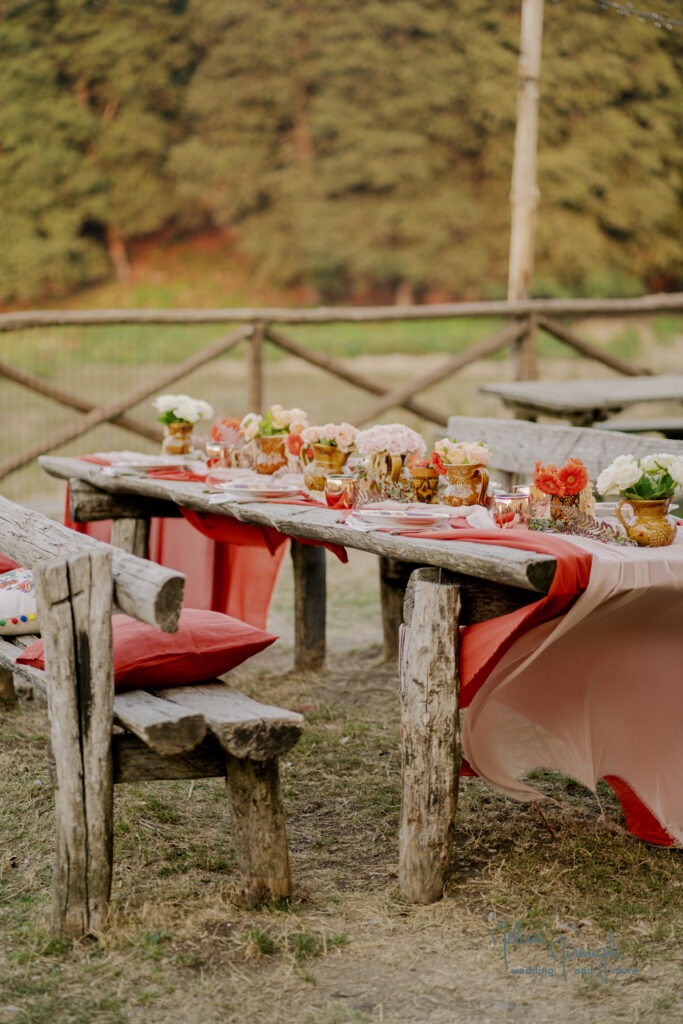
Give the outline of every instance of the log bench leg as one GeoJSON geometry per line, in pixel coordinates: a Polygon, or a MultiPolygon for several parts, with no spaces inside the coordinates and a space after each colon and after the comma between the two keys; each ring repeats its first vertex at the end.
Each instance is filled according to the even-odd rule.
{"type": "Polygon", "coordinates": [[[383,635],[383,660],[394,661],[398,658],[399,644],[399,632],[403,619],[403,611],[406,588],[411,574],[416,568],[415,564],[380,555],[379,560],[380,593],[383,635]]]}
{"type": "Polygon", "coordinates": [[[48,677],[48,708],[55,777],[56,845],[53,879],[53,929],[58,934],[74,938],[98,932],[105,923],[111,884],[113,832],[113,796],[112,735],[114,691],[111,622],[112,596],[112,555],[107,548],[73,556],[65,563],[49,563],[34,569],[38,617],[41,623],[48,677]]]}
{"type": "Polygon", "coordinates": [[[149,548],[150,518],[119,518],[113,520],[111,534],[111,545],[142,558],[148,558],[149,548]]]}
{"type": "Polygon", "coordinates": [[[326,573],[325,550],[322,546],[314,546],[302,544],[293,539],[291,543],[291,553],[294,575],[295,632],[294,666],[298,669],[313,670],[323,667],[325,659],[326,591],[326,573]]]}
{"type": "Polygon", "coordinates": [[[0,705],[7,708],[12,707],[16,704],[16,693],[13,680],[13,673],[8,669],[0,666],[0,705]]]}
{"type": "Polygon", "coordinates": [[[402,798],[399,840],[399,877],[401,896],[406,902],[427,904],[441,898],[448,873],[452,840],[455,824],[460,763],[458,645],[459,585],[429,580],[434,570],[419,569],[412,576],[406,602],[407,623],[401,627],[399,663],[402,734],[402,798]]]}
{"type": "Polygon", "coordinates": [[[248,905],[290,898],[292,891],[292,883],[285,823],[280,789],[278,757],[263,761],[243,760],[226,753],[226,781],[238,864],[243,875],[245,895],[248,905]]]}

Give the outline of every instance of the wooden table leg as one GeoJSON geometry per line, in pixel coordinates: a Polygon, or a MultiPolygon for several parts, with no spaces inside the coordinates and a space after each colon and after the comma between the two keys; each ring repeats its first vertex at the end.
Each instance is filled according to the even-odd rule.
{"type": "Polygon", "coordinates": [[[399,632],[403,619],[403,609],[406,588],[411,574],[417,565],[386,556],[379,556],[380,593],[383,635],[383,658],[387,661],[397,659],[399,647],[399,632]]]}
{"type": "Polygon", "coordinates": [[[295,634],[294,666],[298,669],[313,670],[324,666],[325,656],[326,594],[326,576],[325,547],[306,545],[292,539],[291,548],[294,576],[295,634]]]}
{"type": "Polygon", "coordinates": [[[406,601],[406,624],[401,627],[399,663],[402,734],[402,798],[399,840],[399,877],[401,896],[406,902],[427,904],[441,898],[448,873],[452,840],[455,824],[460,763],[458,654],[459,650],[458,620],[460,605],[459,584],[433,581],[434,570],[419,569],[412,576],[406,601]]]}
{"type": "Polygon", "coordinates": [[[150,523],[150,518],[120,518],[112,520],[111,545],[143,558],[148,558],[150,523]]]}
{"type": "Polygon", "coordinates": [[[8,669],[0,666],[0,705],[7,707],[13,707],[16,703],[16,693],[13,680],[13,673],[8,669]]]}

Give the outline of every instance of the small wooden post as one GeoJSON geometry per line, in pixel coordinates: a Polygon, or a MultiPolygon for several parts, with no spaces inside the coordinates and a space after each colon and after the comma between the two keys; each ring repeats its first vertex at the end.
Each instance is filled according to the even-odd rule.
{"type": "Polygon", "coordinates": [[[380,591],[383,633],[383,657],[385,661],[394,660],[398,657],[400,627],[403,621],[403,612],[405,593],[410,575],[415,568],[414,563],[408,563],[386,556],[379,556],[380,591]]]}
{"type": "Polygon", "coordinates": [[[8,669],[0,666],[0,706],[11,707],[16,704],[16,693],[13,680],[13,673],[8,669]]]}
{"type": "Polygon", "coordinates": [[[537,363],[537,344],[538,324],[536,316],[533,314],[523,320],[526,327],[525,332],[513,342],[511,349],[512,370],[514,379],[519,380],[534,380],[538,378],[537,363]]]}
{"type": "Polygon", "coordinates": [[[294,576],[295,638],[294,663],[296,669],[313,670],[323,667],[325,658],[326,590],[326,564],[324,547],[302,544],[293,539],[291,543],[291,555],[293,564],[294,576]]]}
{"type": "Polygon", "coordinates": [[[48,685],[48,705],[52,750],[55,764],[56,850],[53,883],[53,929],[60,935],[76,937],[99,931],[105,923],[112,874],[113,808],[112,802],[113,780],[111,750],[114,694],[111,621],[112,599],[112,553],[106,548],[72,556],[66,562],[50,563],[34,569],[38,617],[42,627],[48,685]]]}
{"type": "Polygon", "coordinates": [[[245,897],[249,905],[290,897],[292,892],[291,873],[285,823],[280,790],[278,757],[263,761],[243,760],[226,753],[226,781],[234,835],[234,842],[239,866],[244,878],[245,897]]]}
{"type": "Polygon", "coordinates": [[[111,534],[111,544],[116,547],[142,558],[148,558],[150,526],[150,518],[122,518],[113,520],[111,534]]]}
{"type": "Polygon", "coordinates": [[[455,822],[460,761],[459,728],[458,618],[460,605],[459,585],[434,581],[434,570],[419,569],[412,576],[406,602],[407,623],[402,626],[399,661],[402,738],[402,800],[399,839],[399,877],[401,896],[406,902],[427,904],[441,898],[448,871],[455,822]]]}
{"type": "MultiPolygon", "coordinates": [[[[536,178],[539,91],[538,84],[540,74],[543,20],[543,0],[522,0],[520,53],[518,68],[518,89],[517,114],[511,192],[511,231],[509,257],[508,300],[515,301],[529,297],[533,272],[536,217],[539,194],[536,178]]],[[[526,335],[514,343],[514,365],[516,379],[535,379],[535,326],[532,322],[526,335]]]]}
{"type": "Polygon", "coordinates": [[[254,328],[249,341],[249,407],[251,411],[261,412],[263,403],[263,346],[265,327],[261,321],[254,323],[254,328]]]}

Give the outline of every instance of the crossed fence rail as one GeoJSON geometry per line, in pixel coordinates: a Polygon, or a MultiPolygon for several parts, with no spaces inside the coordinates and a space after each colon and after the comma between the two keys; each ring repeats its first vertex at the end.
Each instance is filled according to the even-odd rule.
{"type": "Polygon", "coordinates": [[[404,408],[437,425],[446,427],[449,413],[418,400],[414,396],[478,360],[508,347],[517,379],[537,378],[537,333],[540,328],[581,355],[625,375],[648,375],[652,370],[617,357],[582,338],[573,327],[567,326],[563,320],[587,317],[625,317],[683,311],[683,293],[649,295],[631,299],[547,299],[409,306],[296,309],[174,309],[152,310],[34,311],[0,314],[0,332],[52,326],[97,326],[117,324],[239,324],[208,346],[106,404],[98,405],[35,374],[0,359],[0,376],[83,414],[78,420],[38,440],[0,463],[0,480],[43,454],[79,437],[104,422],[113,423],[149,440],[160,441],[162,431],[126,414],[128,409],[244,343],[248,347],[250,409],[262,408],[265,341],[375,397],[355,419],[360,426],[392,408],[404,408]],[[304,346],[282,331],[282,326],[334,323],[370,323],[413,320],[442,320],[503,317],[509,321],[488,337],[453,356],[428,373],[392,389],[352,369],[342,361],[304,346]]]}

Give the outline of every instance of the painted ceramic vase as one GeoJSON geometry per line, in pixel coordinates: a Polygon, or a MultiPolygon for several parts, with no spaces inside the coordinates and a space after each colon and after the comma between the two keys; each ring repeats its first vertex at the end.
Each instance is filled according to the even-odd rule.
{"type": "Polygon", "coordinates": [[[616,514],[626,530],[628,536],[640,546],[666,546],[672,544],[676,535],[676,526],[667,518],[667,514],[671,498],[660,500],[621,500],[616,507],[616,514]],[[624,506],[630,507],[631,515],[628,520],[624,518],[621,511],[624,506]]]}
{"type": "Polygon", "coordinates": [[[335,445],[327,445],[319,443],[315,443],[309,446],[313,451],[313,457],[309,458],[306,447],[302,449],[300,457],[303,469],[305,486],[310,490],[324,491],[327,477],[331,475],[340,475],[348,458],[349,453],[343,451],[335,445]]]}
{"type": "Polygon", "coordinates": [[[550,495],[550,517],[551,521],[562,521],[567,522],[571,521],[573,510],[578,510],[580,507],[580,493],[567,495],[550,495]]]}
{"type": "Polygon", "coordinates": [[[256,437],[256,445],[255,468],[258,473],[269,475],[274,473],[281,468],[287,465],[285,445],[285,435],[274,435],[256,437]]]}
{"type": "Polygon", "coordinates": [[[191,440],[194,424],[186,422],[176,422],[164,425],[164,436],[161,451],[162,455],[168,455],[177,456],[189,454],[191,451],[191,440]]]}
{"type": "Polygon", "coordinates": [[[485,505],[487,501],[487,491],[489,480],[488,474],[482,465],[450,465],[446,464],[445,468],[448,482],[447,487],[442,498],[443,503],[453,506],[470,506],[478,504],[485,505]]]}
{"type": "Polygon", "coordinates": [[[431,467],[410,467],[411,482],[414,500],[418,502],[429,503],[436,503],[438,500],[439,476],[436,470],[431,467]]]}

